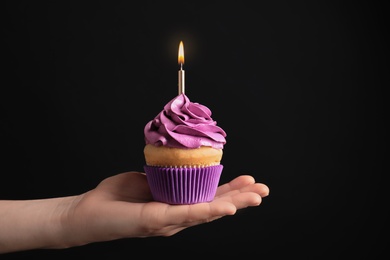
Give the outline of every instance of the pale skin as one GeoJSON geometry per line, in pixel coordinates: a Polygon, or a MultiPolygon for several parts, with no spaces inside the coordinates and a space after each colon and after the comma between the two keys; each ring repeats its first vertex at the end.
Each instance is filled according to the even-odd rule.
{"type": "Polygon", "coordinates": [[[165,236],[171,236],[189,227],[213,221],[222,217],[235,214],[237,210],[260,205],[262,198],[269,194],[269,188],[264,184],[255,182],[254,178],[249,175],[241,175],[227,183],[219,186],[214,200],[210,202],[187,205],[171,205],[153,201],[145,174],[140,172],[126,172],[104,179],[96,188],[79,195],[64,197],[30,200],[0,200],[0,254],[33,249],[59,249],[85,245],[90,243],[114,240],[123,238],[165,236]]]}

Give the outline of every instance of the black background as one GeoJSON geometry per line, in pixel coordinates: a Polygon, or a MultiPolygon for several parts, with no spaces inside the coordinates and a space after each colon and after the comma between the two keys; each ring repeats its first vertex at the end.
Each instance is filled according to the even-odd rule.
{"type": "Polygon", "coordinates": [[[165,238],[135,238],[104,242],[62,250],[35,250],[7,254],[0,257],[14,259],[26,257],[51,258],[89,256],[101,256],[115,259],[153,256],[162,257],[216,256],[253,257],[260,259],[279,259],[283,256],[304,259],[374,259],[382,252],[387,241],[382,239],[388,215],[383,199],[386,193],[382,171],[384,140],[384,77],[388,54],[384,40],[389,31],[383,26],[385,15],[384,8],[373,3],[314,1],[168,1],[74,1],[6,1],[2,8],[2,23],[1,134],[1,165],[0,198],[5,199],[29,199],[73,195],[88,191],[108,176],[131,170],[143,171],[143,128],[177,93],[177,53],[179,41],[183,40],[185,49],[186,93],[191,101],[204,104],[212,110],[214,119],[228,134],[223,159],[224,169],[221,184],[241,174],[250,174],[270,187],[270,194],[259,207],[243,209],[234,215],[206,224],[187,229],[174,236],[165,238]]]}

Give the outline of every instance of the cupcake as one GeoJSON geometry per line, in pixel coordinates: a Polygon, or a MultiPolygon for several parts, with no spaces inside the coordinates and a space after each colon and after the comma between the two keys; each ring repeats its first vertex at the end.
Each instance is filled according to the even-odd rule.
{"type": "Polygon", "coordinates": [[[223,168],[221,161],[223,153],[223,148],[226,142],[226,133],[211,117],[211,110],[207,107],[198,103],[192,103],[185,94],[180,94],[164,106],[163,110],[152,120],[145,125],[144,132],[145,141],[144,154],[146,164],[144,168],[153,197],[157,201],[172,204],[190,204],[213,201],[223,168]]]}

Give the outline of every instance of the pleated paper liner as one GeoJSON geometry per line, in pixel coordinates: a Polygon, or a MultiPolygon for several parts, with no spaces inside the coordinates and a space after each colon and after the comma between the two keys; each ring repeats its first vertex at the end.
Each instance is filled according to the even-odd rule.
{"type": "Polygon", "coordinates": [[[209,202],[213,200],[218,186],[223,167],[223,165],[218,165],[198,168],[192,167],[173,168],[165,167],[149,166],[145,165],[144,168],[147,178],[154,200],[170,204],[192,204],[204,202],[209,202]]]}

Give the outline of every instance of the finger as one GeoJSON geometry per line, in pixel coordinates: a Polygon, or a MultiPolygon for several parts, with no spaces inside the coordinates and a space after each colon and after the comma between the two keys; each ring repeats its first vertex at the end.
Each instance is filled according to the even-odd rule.
{"type": "Polygon", "coordinates": [[[204,220],[219,216],[231,215],[235,214],[236,210],[236,208],[234,205],[227,201],[222,201],[224,200],[216,201],[214,200],[208,203],[202,203],[194,204],[189,206],[189,217],[195,219],[200,220],[204,220]]]}
{"type": "MultiPolygon", "coordinates": [[[[200,203],[191,205],[183,206],[171,206],[172,211],[171,214],[175,214],[170,216],[175,221],[168,224],[175,226],[185,226],[187,227],[195,225],[212,221],[228,215],[234,215],[237,211],[239,209],[260,205],[262,201],[262,197],[258,193],[250,191],[244,191],[242,192],[238,192],[229,196],[223,196],[220,198],[218,198],[209,203],[200,203]],[[187,210],[188,214],[186,217],[183,213],[183,210],[187,210]]],[[[249,190],[253,190],[261,186],[259,185],[253,185],[252,189],[246,189],[249,190]]]]}
{"type": "Polygon", "coordinates": [[[237,177],[228,183],[222,185],[217,188],[216,196],[228,192],[232,190],[239,189],[245,186],[255,183],[255,181],[253,177],[249,175],[242,175],[237,177]]]}
{"type": "Polygon", "coordinates": [[[265,197],[269,195],[269,188],[267,185],[260,183],[252,183],[254,184],[250,184],[240,187],[238,184],[235,188],[231,185],[225,185],[230,187],[223,187],[216,193],[215,197],[228,196],[232,195],[233,194],[241,192],[249,192],[247,191],[258,193],[261,197],[265,197]]]}
{"type": "Polygon", "coordinates": [[[269,195],[269,189],[267,185],[260,183],[255,183],[251,185],[249,185],[244,187],[239,190],[241,192],[253,192],[258,194],[262,197],[265,197],[269,195]]]}
{"type": "Polygon", "coordinates": [[[237,209],[240,209],[249,207],[258,206],[260,205],[262,201],[262,197],[259,194],[251,192],[243,192],[245,193],[240,193],[235,195],[231,197],[231,202],[235,205],[237,209]]]}
{"type": "Polygon", "coordinates": [[[107,191],[103,195],[111,194],[116,196],[120,196],[126,200],[131,201],[138,200],[142,202],[145,201],[152,201],[152,195],[148,184],[147,179],[145,174],[140,172],[126,172],[124,173],[118,174],[107,178],[100,183],[97,188],[100,190],[102,189],[107,191]]]}

